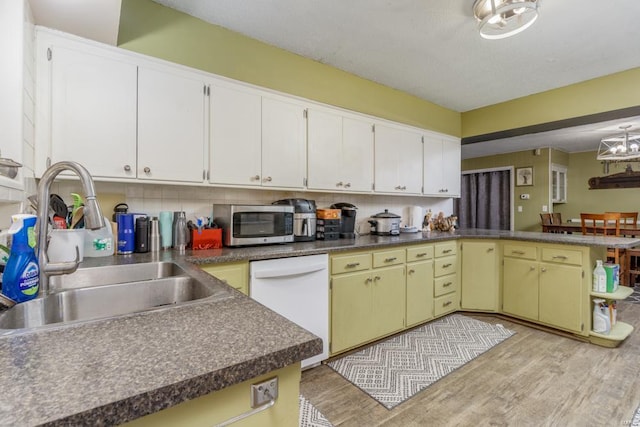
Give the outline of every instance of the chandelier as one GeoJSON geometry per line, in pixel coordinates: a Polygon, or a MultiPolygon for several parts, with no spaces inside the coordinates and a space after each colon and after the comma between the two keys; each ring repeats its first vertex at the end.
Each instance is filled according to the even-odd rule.
{"type": "Polygon", "coordinates": [[[538,16],[538,7],[540,0],[475,0],[473,7],[473,13],[478,22],[480,34],[484,39],[500,39],[512,36],[521,32],[533,24],[536,20],[538,16]]]}
{"type": "Polygon", "coordinates": [[[600,142],[597,156],[597,160],[614,161],[626,161],[640,158],[640,134],[629,134],[628,130],[632,125],[619,126],[625,132],[621,135],[604,138],[600,142]]]}

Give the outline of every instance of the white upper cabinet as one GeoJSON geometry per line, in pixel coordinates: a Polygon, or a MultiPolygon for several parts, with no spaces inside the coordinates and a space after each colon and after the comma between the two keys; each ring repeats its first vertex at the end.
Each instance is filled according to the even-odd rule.
{"type": "Polygon", "coordinates": [[[183,73],[179,74],[145,67],[139,67],[138,96],[138,158],[137,175],[139,179],[160,180],[186,182],[203,182],[205,135],[205,86],[203,80],[183,73]]]}
{"type": "Polygon", "coordinates": [[[360,119],[345,117],[338,112],[316,109],[308,109],[308,132],[307,140],[308,152],[308,188],[313,189],[337,191],[371,192],[373,180],[373,141],[372,122],[360,119]]]}
{"type": "Polygon", "coordinates": [[[394,127],[386,125],[376,124],[375,131],[375,191],[385,193],[420,194],[422,185],[422,134],[408,128],[394,127]]]}
{"type": "Polygon", "coordinates": [[[262,102],[260,94],[254,91],[211,85],[210,90],[210,142],[209,165],[209,182],[216,184],[245,185],[260,185],[262,175],[261,126],[262,102]]]}
{"type": "Polygon", "coordinates": [[[425,195],[441,197],[460,197],[461,146],[460,139],[445,135],[441,135],[429,133],[424,136],[424,178],[423,189],[425,195]]]}
{"type": "Polygon", "coordinates": [[[305,108],[301,104],[268,97],[262,97],[262,185],[269,187],[303,188],[306,175],[306,143],[305,108]]]}
{"type": "Polygon", "coordinates": [[[50,140],[49,149],[51,163],[67,160],[77,161],[87,168],[93,176],[100,177],[135,178],[136,158],[136,139],[137,67],[131,63],[116,61],[111,58],[92,53],[59,46],[50,47],[50,52],[40,52],[41,56],[47,56],[51,59],[47,65],[47,58],[39,58],[40,63],[50,66],[51,85],[50,90],[50,105],[43,107],[50,110],[50,140]]]}

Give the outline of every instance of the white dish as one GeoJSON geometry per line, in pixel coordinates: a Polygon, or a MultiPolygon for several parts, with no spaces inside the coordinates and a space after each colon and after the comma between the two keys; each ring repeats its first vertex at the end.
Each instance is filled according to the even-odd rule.
{"type": "Polygon", "coordinates": [[[404,226],[406,227],[401,227],[400,230],[401,233],[416,233],[420,231],[417,227],[412,227],[404,226]]]}

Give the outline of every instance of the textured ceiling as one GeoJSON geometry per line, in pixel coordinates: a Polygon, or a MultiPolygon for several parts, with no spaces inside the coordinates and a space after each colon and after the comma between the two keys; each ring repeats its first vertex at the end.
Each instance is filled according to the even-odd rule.
{"type": "Polygon", "coordinates": [[[532,27],[520,34],[504,40],[485,40],[480,37],[471,11],[473,0],[334,0],[312,1],[287,0],[153,0],[159,3],[251,37],[411,94],[451,109],[462,112],[640,66],[640,0],[597,1],[573,0],[541,0],[540,18],[532,27]]]}

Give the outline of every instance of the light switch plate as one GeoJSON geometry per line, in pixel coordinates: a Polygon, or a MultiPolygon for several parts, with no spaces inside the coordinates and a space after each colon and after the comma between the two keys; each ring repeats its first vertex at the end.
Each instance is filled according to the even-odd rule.
{"type": "Polygon", "coordinates": [[[517,206],[517,211],[519,212],[523,212],[523,207],[521,206],[517,206]]]}

